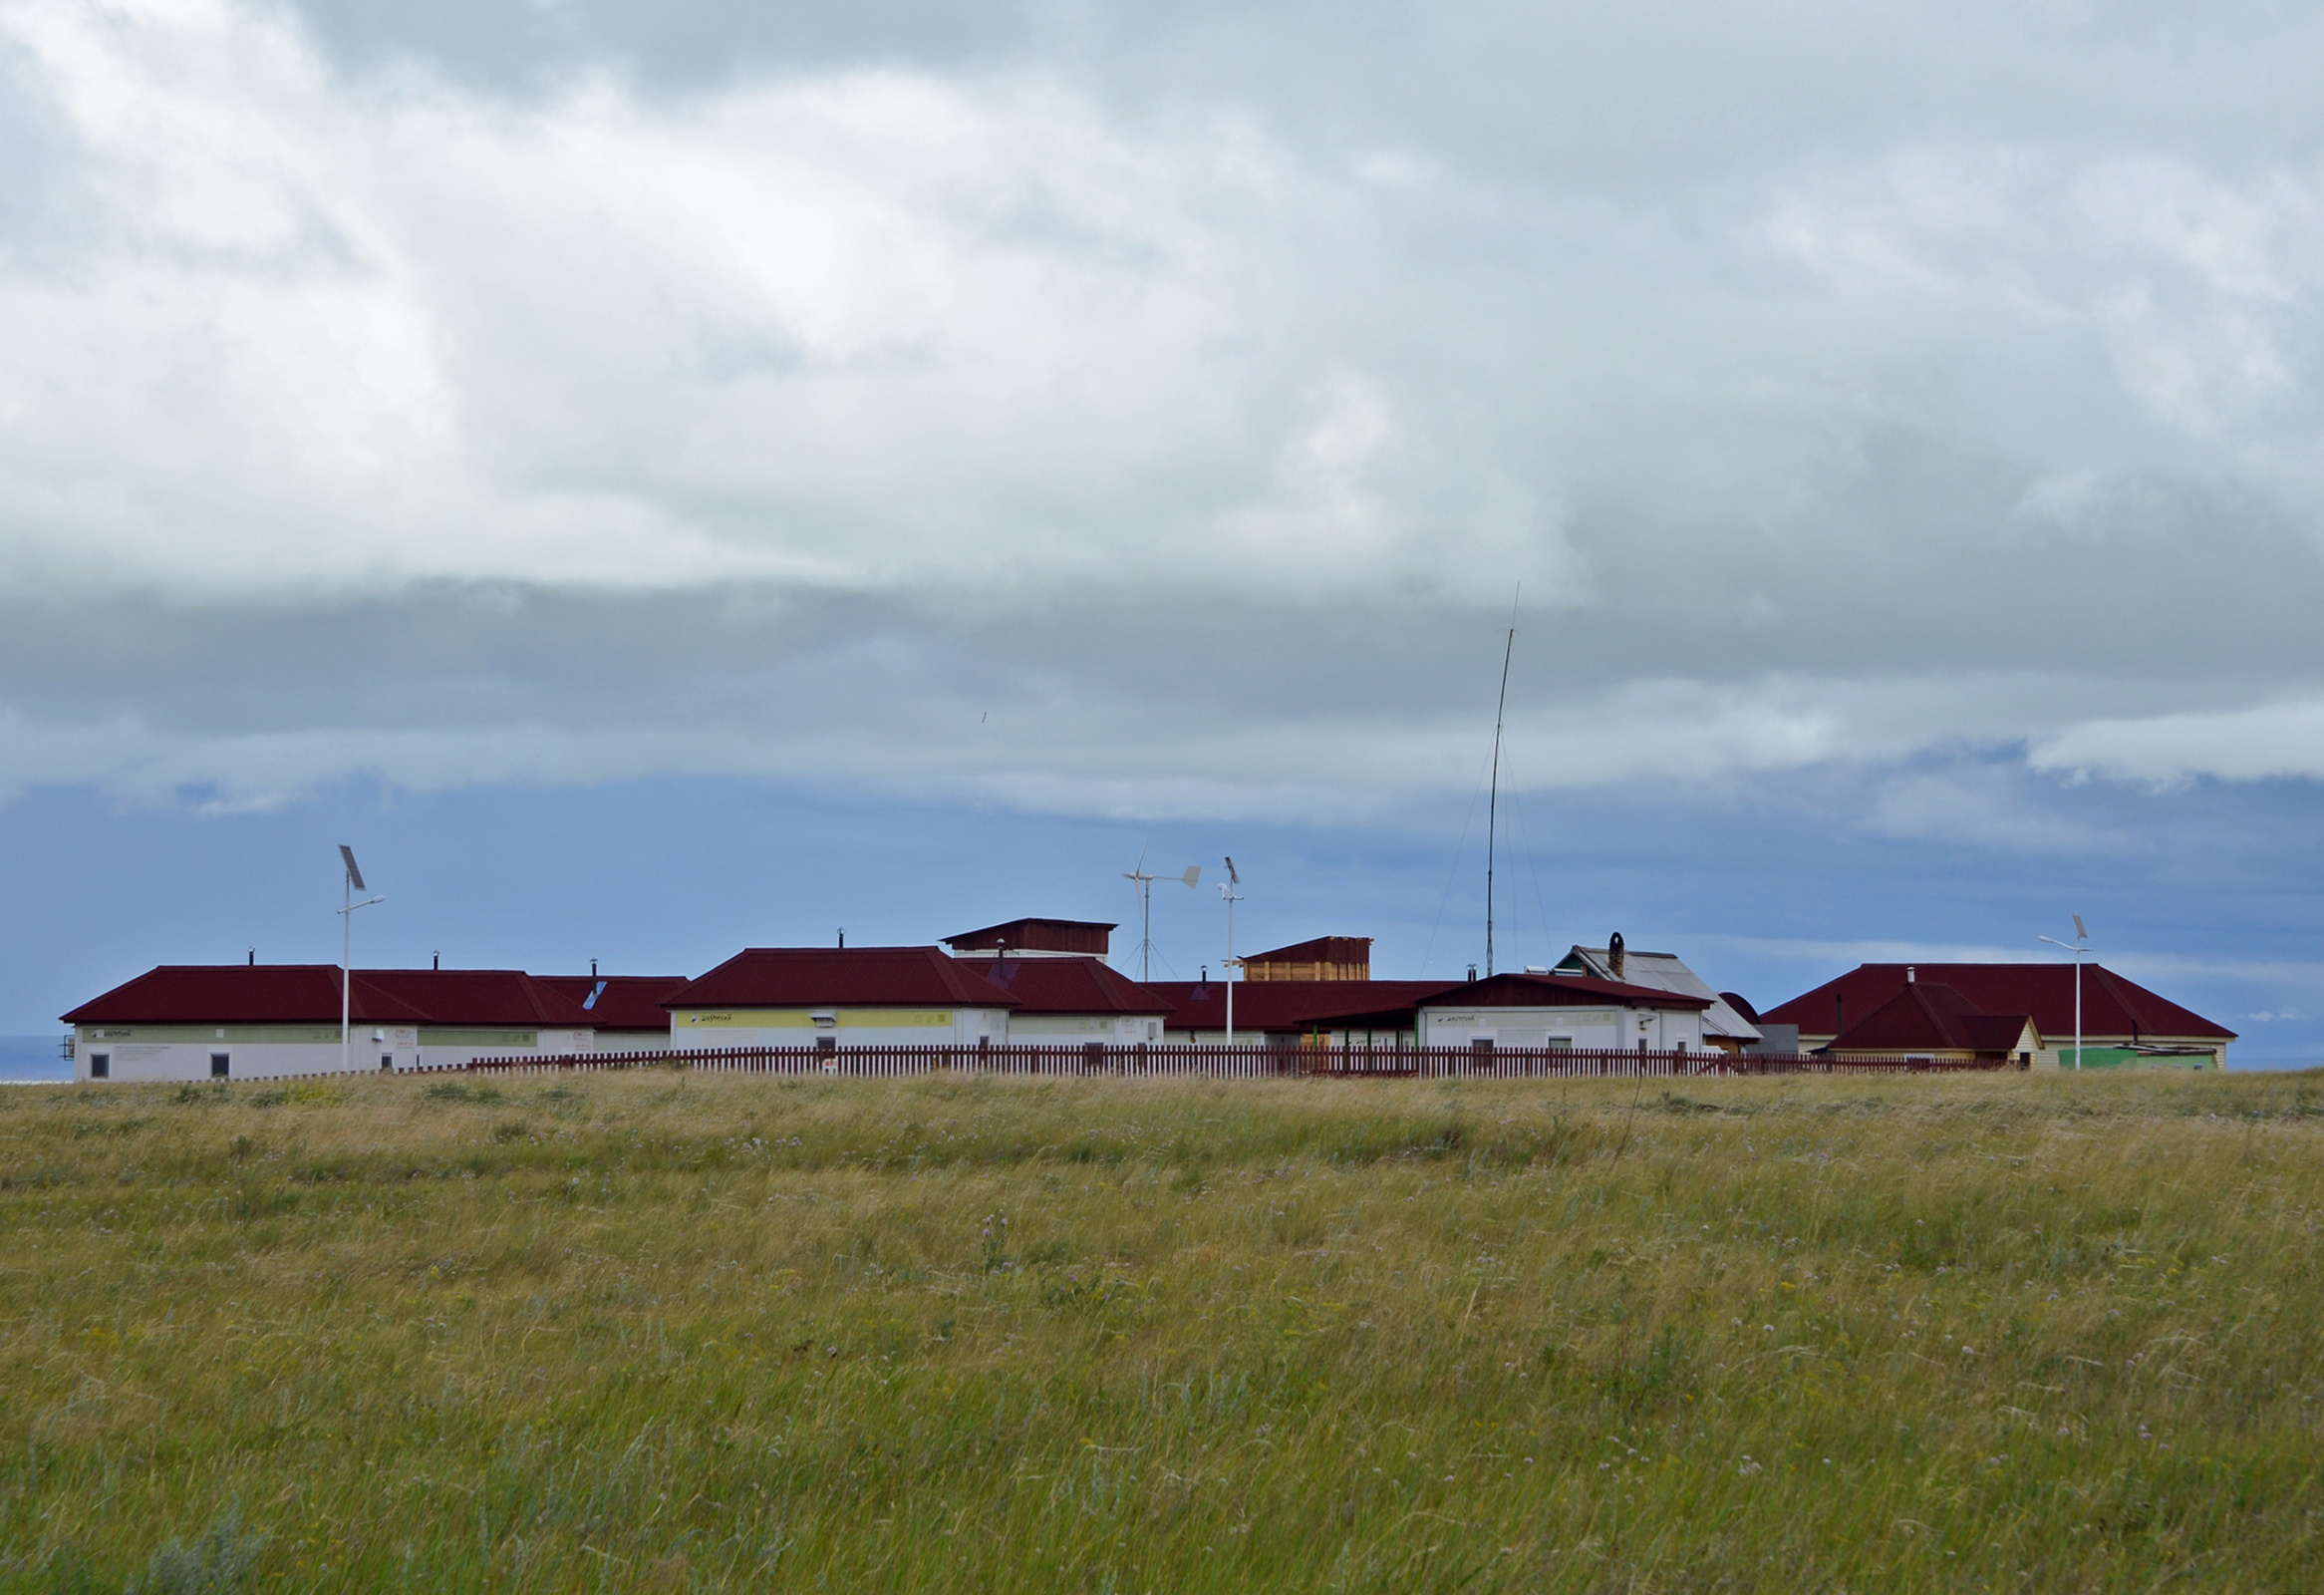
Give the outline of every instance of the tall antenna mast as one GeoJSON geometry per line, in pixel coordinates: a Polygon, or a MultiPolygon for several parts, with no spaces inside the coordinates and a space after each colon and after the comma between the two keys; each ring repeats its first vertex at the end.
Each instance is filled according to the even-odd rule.
{"type": "Polygon", "coordinates": [[[1489,805],[1485,974],[1489,978],[1494,974],[1494,876],[1497,809],[1498,768],[1501,754],[1506,696],[1514,645],[1517,596],[1513,595],[1512,617],[1505,646],[1504,669],[1497,706],[1489,805]]]}

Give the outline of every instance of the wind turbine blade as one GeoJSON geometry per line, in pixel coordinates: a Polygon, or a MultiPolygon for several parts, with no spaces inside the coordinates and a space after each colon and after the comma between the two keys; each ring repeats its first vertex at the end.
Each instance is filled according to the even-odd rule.
{"type": "Polygon", "coordinates": [[[1191,889],[1197,885],[1201,872],[1201,865],[1189,865],[1182,876],[1183,883],[1191,889]]]}

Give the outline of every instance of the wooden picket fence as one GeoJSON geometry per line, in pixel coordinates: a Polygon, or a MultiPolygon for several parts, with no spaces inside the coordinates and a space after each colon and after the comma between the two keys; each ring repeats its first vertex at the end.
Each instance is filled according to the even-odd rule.
{"type": "Polygon", "coordinates": [[[1841,1075],[1990,1072],[2009,1067],[2003,1063],[1826,1055],[1734,1055],[1713,1051],[1236,1046],[1163,1043],[1127,1045],[877,1046],[824,1049],[801,1047],[527,1055],[480,1058],[458,1068],[478,1072],[513,1073],[683,1068],[702,1073],[884,1078],[924,1077],[940,1073],[1056,1077],[1169,1077],[1211,1079],[1411,1079],[1681,1078],[1783,1075],[1841,1075]]]}

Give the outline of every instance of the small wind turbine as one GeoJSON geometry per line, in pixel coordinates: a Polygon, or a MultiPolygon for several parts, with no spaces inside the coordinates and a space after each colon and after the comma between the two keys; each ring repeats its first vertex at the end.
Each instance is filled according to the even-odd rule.
{"type": "Polygon", "coordinates": [[[368,890],[350,847],[340,843],[344,866],[345,904],[340,912],[343,918],[343,977],[342,1072],[351,1071],[351,944],[352,916],[357,909],[384,901],[384,896],[374,895],[359,903],[352,898],[354,890],[368,890]]]}
{"type": "Polygon", "coordinates": [[[1151,884],[1159,878],[1175,878],[1190,889],[1198,885],[1201,869],[1200,865],[1189,865],[1181,876],[1171,877],[1154,875],[1144,871],[1143,866],[1146,850],[1142,847],[1137,866],[1132,872],[1124,872],[1124,877],[1132,881],[1139,896],[1141,906],[1142,936],[1138,950],[1141,961],[1141,982],[1150,980],[1150,963],[1153,947],[1151,940],[1151,884]]]}
{"type": "Polygon", "coordinates": [[[1227,906],[1227,955],[1225,964],[1226,994],[1225,1027],[1226,1044],[1231,1047],[1234,1043],[1234,982],[1237,962],[1234,950],[1234,907],[1243,898],[1239,891],[1240,877],[1231,855],[1226,855],[1225,862],[1229,875],[1229,881],[1221,884],[1220,889],[1227,906]]]}

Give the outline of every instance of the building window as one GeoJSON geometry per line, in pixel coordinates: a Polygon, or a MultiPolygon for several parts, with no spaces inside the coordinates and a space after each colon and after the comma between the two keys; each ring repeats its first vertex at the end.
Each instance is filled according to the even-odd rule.
{"type": "Polygon", "coordinates": [[[93,1053],[90,1057],[90,1078],[98,1080],[108,1079],[110,1075],[110,1055],[106,1053],[93,1053]]]}
{"type": "Polygon", "coordinates": [[[834,1052],[836,1048],[836,1036],[829,1034],[823,1034],[816,1037],[816,1047],[819,1052],[834,1052]]]}
{"type": "Polygon", "coordinates": [[[394,1061],[392,1053],[382,1053],[380,1061],[381,1072],[392,1072],[394,1061]]]}
{"type": "Polygon", "coordinates": [[[225,1053],[211,1053],[209,1057],[210,1074],[212,1078],[228,1078],[230,1054],[225,1053]]]}
{"type": "Polygon", "coordinates": [[[1495,1038],[1472,1038],[1470,1045],[1473,1055],[1491,1055],[1495,1049],[1495,1038]]]}

